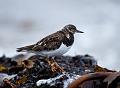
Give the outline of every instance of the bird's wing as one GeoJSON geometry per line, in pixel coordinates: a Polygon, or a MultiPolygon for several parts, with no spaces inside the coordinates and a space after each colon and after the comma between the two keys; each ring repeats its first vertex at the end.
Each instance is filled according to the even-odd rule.
{"type": "Polygon", "coordinates": [[[33,45],[28,45],[30,46],[26,46],[18,48],[17,47],[17,52],[24,52],[29,51],[35,46],[33,45]]]}
{"type": "Polygon", "coordinates": [[[40,41],[36,43],[32,49],[34,51],[39,51],[46,50],[47,51],[54,50],[60,47],[61,43],[62,43],[63,37],[62,36],[64,35],[61,34],[55,33],[52,35],[50,35],[44,38],[40,41]]]}

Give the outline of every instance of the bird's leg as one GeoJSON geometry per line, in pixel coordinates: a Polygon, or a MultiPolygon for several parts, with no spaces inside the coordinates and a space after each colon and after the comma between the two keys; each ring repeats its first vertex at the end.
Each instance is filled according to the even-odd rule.
{"type": "Polygon", "coordinates": [[[57,62],[56,62],[54,58],[55,58],[55,56],[49,57],[51,56],[46,56],[45,59],[45,61],[47,61],[49,65],[50,66],[53,73],[58,72],[65,72],[62,67],[59,66],[57,62]]]}
{"type": "Polygon", "coordinates": [[[51,67],[52,72],[65,72],[62,67],[59,66],[57,62],[56,62],[54,58],[56,57],[53,57],[55,56],[51,57],[49,61],[48,62],[48,63],[51,67]]]}

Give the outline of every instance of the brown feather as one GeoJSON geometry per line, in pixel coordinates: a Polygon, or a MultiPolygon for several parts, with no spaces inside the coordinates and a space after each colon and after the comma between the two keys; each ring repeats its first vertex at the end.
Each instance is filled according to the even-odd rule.
{"type": "Polygon", "coordinates": [[[40,51],[44,50],[48,51],[46,50],[54,50],[59,48],[61,44],[64,37],[62,36],[64,36],[61,32],[57,32],[44,38],[40,41],[36,43],[36,45],[31,49],[35,51],[40,51]]]}
{"type": "Polygon", "coordinates": [[[31,50],[34,46],[35,45],[28,45],[30,46],[20,47],[22,48],[17,48],[17,50],[15,51],[20,52],[26,50],[27,51],[31,50]]]}

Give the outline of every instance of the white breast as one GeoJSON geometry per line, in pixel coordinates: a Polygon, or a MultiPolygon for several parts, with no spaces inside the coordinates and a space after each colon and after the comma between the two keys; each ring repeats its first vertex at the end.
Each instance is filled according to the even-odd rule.
{"type": "Polygon", "coordinates": [[[58,55],[62,55],[66,53],[71,47],[71,46],[68,47],[62,43],[62,44],[58,49],[50,51],[42,51],[38,53],[45,55],[52,56],[54,55],[54,56],[58,55]]]}

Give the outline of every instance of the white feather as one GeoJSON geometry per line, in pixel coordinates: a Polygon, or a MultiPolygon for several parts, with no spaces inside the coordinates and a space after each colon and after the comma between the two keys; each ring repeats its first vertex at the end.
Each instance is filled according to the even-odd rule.
{"type": "MultiPolygon", "coordinates": [[[[68,47],[62,43],[60,47],[58,49],[49,51],[45,51],[37,52],[37,54],[44,55],[53,56],[54,54],[54,56],[58,55],[62,55],[66,53],[71,47],[72,46],[68,46],[68,47]]],[[[36,53],[35,51],[34,53],[36,53]]]]}

